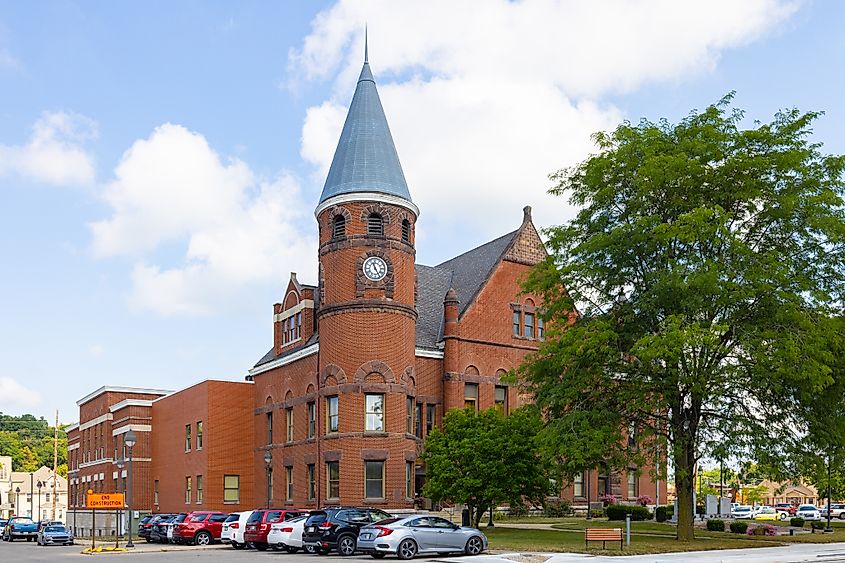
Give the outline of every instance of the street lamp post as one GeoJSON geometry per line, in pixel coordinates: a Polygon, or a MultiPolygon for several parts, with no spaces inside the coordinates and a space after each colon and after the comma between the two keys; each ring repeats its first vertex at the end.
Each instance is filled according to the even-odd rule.
{"type": "Polygon", "coordinates": [[[271,501],[272,489],[272,485],[271,481],[272,477],[272,453],[269,449],[265,451],[264,457],[264,461],[266,466],[267,482],[267,507],[269,510],[271,501]]]}
{"type": "Polygon", "coordinates": [[[828,455],[828,460],[827,468],[828,476],[827,499],[827,527],[825,528],[825,532],[830,533],[833,531],[831,525],[831,457],[829,452],[828,455]]]}
{"type": "MultiPolygon", "coordinates": [[[[122,493],[124,492],[122,482],[123,484],[122,473],[123,468],[125,465],[123,458],[116,460],[116,465],[118,469],[118,492],[122,493]]],[[[122,509],[117,512],[117,522],[116,543],[116,547],[119,547],[119,541],[122,536],[122,514],[123,510],[122,509]]]]}
{"type": "Polygon", "coordinates": [[[15,488],[16,495],[15,510],[16,515],[20,516],[19,495],[20,491],[20,487],[19,486],[15,488]]]}
{"type": "Polygon", "coordinates": [[[38,496],[38,520],[41,520],[41,490],[43,485],[44,487],[44,485],[40,480],[37,482],[38,496]]]}
{"type": "Polygon", "coordinates": [[[587,503],[587,512],[586,521],[592,521],[591,500],[591,471],[588,469],[586,472],[586,481],[587,503]]]}
{"type": "Polygon", "coordinates": [[[133,448],[136,443],[136,436],[131,429],[125,434],[124,443],[128,449],[128,480],[127,487],[128,499],[127,503],[128,507],[128,541],[126,545],[127,548],[134,548],[134,545],[132,541],[132,494],[133,490],[132,479],[132,456],[133,448]]]}

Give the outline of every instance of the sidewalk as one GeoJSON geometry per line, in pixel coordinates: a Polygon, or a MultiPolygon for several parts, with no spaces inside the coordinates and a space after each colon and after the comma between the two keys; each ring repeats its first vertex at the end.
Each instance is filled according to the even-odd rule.
{"type": "MultiPolygon", "coordinates": [[[[134,542],[134,547],[130,549],[126,549],[125,553],[149,553],[172,552],[188,551],[207,550],[212,550],[224,548],[230,548],[229,544],[223,544],[219,543],[206,546],[169,544],[149,543],[142,540],[139,542],[134,542]]],[[[96,547],[105,549],[114,547],[115,541],[103,542],[97,541],[96,547]]],[[[87,542],[75,540],[75,545],[83,549],[91,548],[90,537],[87,542]]],[[[123,540],[120,544],[120,548],[125,548],[125,543],[123,540]]]]}

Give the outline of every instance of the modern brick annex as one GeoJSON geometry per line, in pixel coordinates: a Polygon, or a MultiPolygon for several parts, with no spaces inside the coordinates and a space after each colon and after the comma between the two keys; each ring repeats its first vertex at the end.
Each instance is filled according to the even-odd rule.
{"type": "MultiPolygon", "coordinates": [[[[249,392],[193,388],[151,402],[151,468],[141,495],[151,510],[226,509],[252,504],[309,508],[340,504],[413,508],[426,474],[420,455],[425,435],[441,423],[443,412],[456,408],[497,408],[506,414],[530,399],[501,378],[536,348],[544,332],[535,295],[523,294],[518,279],[547,255],[527,206],[518,229],[434,267],[415,264],[415,229],[420,210],[412,200],[366,57],[316,213],[319,231],[317,286],[301,283],[293,272],[281,301],[273,306],[273,346],[248,373],[249,392]],[[216,441],[238,440],[249,446],[236,455],[233,448],[197,455],[196,435],[199,430],[208,449],[216,441]],[[230,409],[253,415],[251,436],[242,433],[249,426],[221,413],[230,409]],[[204,496],[197,498],[199,482],[204,496]]],[[[646,472],[632,469],[626,473],[591,474],[593,499],[606,491],[629,501],[642,494],[654,496],[655,486],[646,472]]],[[[574,502],[586,502],[587,485],[582,476],[561,493],[574,502]]]]}

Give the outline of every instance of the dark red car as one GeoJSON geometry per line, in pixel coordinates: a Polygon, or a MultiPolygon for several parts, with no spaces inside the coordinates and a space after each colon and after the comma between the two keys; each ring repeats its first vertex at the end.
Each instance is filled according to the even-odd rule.
{"type": "Polygon", "coordinates": [[[793,504],[787,503],[777,503],[774,507],[777,512],[787,512],[790,516],[794,516],[797,511],[797,506],[793,504]]]}
{"type": "Polygon", "coordinates": [[[188,514],[184,521],[180,522],[174,527],[173,534],[173,541],[177,543],[203,545],[210,545],[212,542],[220,540],[222,529],[222,524],[227,519],[228,514],[220,512],[214,512],[196,511],[188,514]]]}
{"type": "Polygon", "coordinates": [[[306,512],[301,510],[281,509],[259,509],[252,512],[246,523],[244,537],[245,541],[250,542],[256,549],[264,551],[268,548],[267,538],[272,524],[293,519],[298,517],[306,512]]]}

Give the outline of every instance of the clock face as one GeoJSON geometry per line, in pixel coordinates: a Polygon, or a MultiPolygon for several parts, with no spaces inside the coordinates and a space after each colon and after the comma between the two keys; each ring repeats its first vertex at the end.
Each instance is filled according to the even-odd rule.
{"type": "Polygon", "coordinates": [[[384,278],[387,272],[387,266],[385,262],[382,258],[375,256],[371,256],[366,259],[363,264],[363,272],[368,279],[374,281],[378,281],[384,278]]]}

